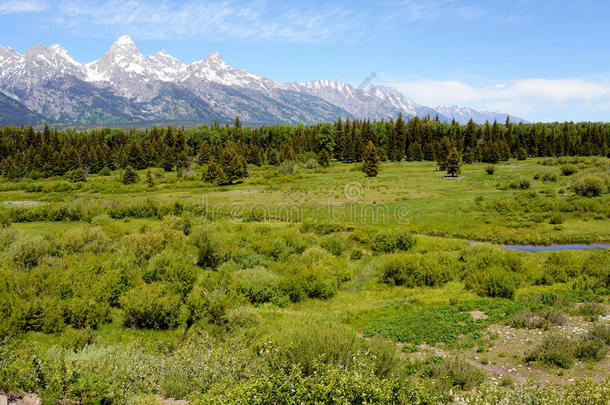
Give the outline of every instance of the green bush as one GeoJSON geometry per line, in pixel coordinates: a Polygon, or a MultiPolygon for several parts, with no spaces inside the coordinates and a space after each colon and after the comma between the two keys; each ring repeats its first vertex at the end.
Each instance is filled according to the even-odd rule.
{"type": "Polygon", "coordinates": [[[563,176],[569,176],[574,174],[578,172],[578,166],[577,166],[574,164],[569,163],[569,164],[562,165],[560,169],[563,176]]]}
{"type": "Polygon", "coordinates": [[[344,249],[344,239],[337,235],[331,235],[322,239],[320,246],[335,256],[340,256],[344,249]]]}
{"type": "Polygon", "coordinates": [[[414,254],[397,253],[388,255],[380,266],[378,274],[381,281],[387,284],[394,285],[403,285],[408,287],[423,286],[441,286],[451,279],[451,270],[448,265],[434,260],[429,256],[414,254]]]}
{"type": "Polygon", "coordinates": [[[149,329],[166,329],[175,327],[177,325],[180,313],[180,298],[176,295],[170,292],[165,285],[157,283],[140,285],[126,292],[120,299],[120,305],[124,312],[124,322],[125,326],[149,329]]]}
{"type": "Polygon", "coordinates": [[[143,274],[143,279],[149,283],[160,281],[167,283],[174,292],[184,297],[191,291],[197,278],[198,269],[193,264],[192,259],[180,251],[167,248],[151,258],[143,274]]]}
{"type": "Polygon", "coordinates": [[[70,176],[70,180],[73,182],[86,182],[86,173],[82,168],[78,168],[71,171],[70,176]]]}
{"type": "Polygon", "coordinates": [[[238,292],[246,297],[251,303],[256,304],[275,301],[280,302],[282,293],[281,286],[281,277],[268,270],[263,267],[257,267],[236,272],[234,276],[237,284],[236,288],[238,292]]]}
{"type": "Polygon", "coordinates": [[[475,290],[479,296],[495,297],[513,299],[516,291],[516,282],[514,276],[507,272],[496,269],[488,273],[486,272],[480,272],[467,279],[466,284],[467,288],[475,290]]]}
{"type": "Polygon", "coordinates": [[[575,360],[575,342],[571,339],[559,334],[551,334],[544,338],[540,345],[538,346],[530,352],[526,354],[525,361],[530,362],[534,361],[546,364],[557,366],[568,369],[572,366],[575,360]]]}
{"type": "Polygon", "coordinates": [[[202,228],[196,228],[189,237],[190,244],[192,244],[197,250],[197,264],[206,267],[214,267],[228,259],[228,253],[223,245],[223,241],[219,237],[209,230],[202,228]]]}
{"type": "Polygon", "coordinates": [[[492,165],[487,165],[489,166],[486,166],[485,170],[488,175],[493,175],[495,173],[496,167],[492,165]]]}
{"type": "Polygon", "coordinates": [[[583,176],[577,178],[572,181],[571,188],[577,195],[589,197],[594,197],[599,196],[605,192],[607,187],[602,179],[596,176],[583,176]]]}
{"type": "Polygon", "coordinates": [[[390,253],[398,251],[405,251],[410,249],[416,245],[416,241],[411,234],[407,232],[392,231],[390,232],[381,232],[376,235],[375,236],[372,246],[373,250],[379,252],[390,253]]]}
{"type": "Polygon", "coordinates": [[[470,390],[480,385],[486,378],[484,372],[463,359],[458,357],[452,358],[441,358],[441,361],[429,361],[422,372],[422,376],[426,378],[435,378],[441,385],[444,390],[448,391],[452,388],[457,388],[461,390],[470,390]]]}
{"type": "Polygon", "coordinates": [[[17,239],[9,248],[7,253],[9,260],[18,265],[23,267],[30,268],[37,266],[41,259],[50,253],[50,245],[46,238],[39,236],[25,236],[17,239]]]}
{"type": "Polygon", "coordinates": [[[230,330],[235,330],[252,327],[256,326],[261,323],[262,319],[261,315],[253,308],[250,306],[241,306],[229,309],[226,313],[225,316],[227,327],[230,330]]]}
{"type": "Polygon", "coordinates": [[[556,174],[550,172],[546,172],[542,177],[542,181],[549,182],[556,182],[557,180],[558,179],[556,174]]]}

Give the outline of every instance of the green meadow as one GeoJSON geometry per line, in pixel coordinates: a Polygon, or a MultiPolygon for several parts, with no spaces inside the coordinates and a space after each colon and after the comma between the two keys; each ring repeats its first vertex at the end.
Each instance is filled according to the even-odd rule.
{"type": "Polygon", "coordinates": [[[249,176],[239,183],[221,186],[202,182],[205,167],[196,166],[179,173],[160,169],[140,170],[135,184],[123,185],[120,171],[87,176],[86,182],[72,182],[64,177],[3,181],[0,187],[0,391],[19,395],[36,392],[45,404],[69,399],[92,404],[133,403],[169,403],[180,400],[203,404],[300,403],[569,403],[606,404],[610,393],[610,286],[610,249],[522,252],[502,248],[500,244],[610,243],[610,159],[601,157],[513,159],[493,165],[477,163],[463,165],[460,177],[448,177],[431,162],[380,162],[378,177],[364,177],[360,164],[332,162],[329,167],[306,169],[303,163],[286,175],[275,166],[248,166],[249,176]],[[590,174],[604,180],[602,195],[589,197],[574,193],[578,180],[590,174]],[[561,170],[567,163],[576,166],[576,172],[567,176],[561,170]]]}

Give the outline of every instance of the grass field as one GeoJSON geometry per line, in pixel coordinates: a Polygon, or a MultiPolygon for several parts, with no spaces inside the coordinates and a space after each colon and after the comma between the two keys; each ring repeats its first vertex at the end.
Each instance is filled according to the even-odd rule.
{"type": "Polygon", "coordinates": [[[460,178],[447,178],[430,162],[381,163],[378,178],[365,178],[357,164],[334,163],[327,169],[299,169],[291,175],[280,175],[276,166],[249,167],[249,177],[238,185],[214,186],[201,182],[202,169],[196,166],[179,178],[176,173],[153,169],[154,186],[147,184],[144,170],[137,184],[122,185],[118,171],[109,176],[90,175],[86,182],[73,183],[63,178],[3,182],[0,188],[0,284],[5,292],[0,301],[0,391],[21,394],[34,391],[47,403],[76,398],[85,403],[153,403],[171,398],[205,403],[290,403],[291,396],[305,403],[441,403],[464,400],[474,403],[515,403],[535,398],[549,404],[570,398],[576,403],[605,403],[610,393],[610,301],[610,250],[523,253],[502,249],[498,243],[530,244],[610,242],[610,193],[595,197],[576,196],[571,186],[576,177],[591,174],[609,177],[610,158],[574,158],[580,170],[572,176],[561,176],[559,159],[513,160],[496,165],[494,174],[486,174],[486,164],[465,164],[460,178]]]}

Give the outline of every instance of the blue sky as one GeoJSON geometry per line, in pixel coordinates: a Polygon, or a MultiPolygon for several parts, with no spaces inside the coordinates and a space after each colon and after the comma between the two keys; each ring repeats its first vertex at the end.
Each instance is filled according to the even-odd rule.
{"type": "Polygon", "coordinates": [[[206,0],[200,1],[146,0],[0,0],[0,43],[22,52],[37,43],[45,45],[60,43],[79,61],[86,62],[99,58],[119,35],[131,34],[143,53],[148,54],[164,49],[185,62],[201,59],[216,50],[232,65],[281,82],[326,79],[345,81],[357,85],[375,71],[374,84],[396,86],[418,103],[429,105],[465,105],[481,109],[504,111],[533,121],[578,120],[610,121],[610,2],[601,0],[434,0],[336,1],[206,0]]]}

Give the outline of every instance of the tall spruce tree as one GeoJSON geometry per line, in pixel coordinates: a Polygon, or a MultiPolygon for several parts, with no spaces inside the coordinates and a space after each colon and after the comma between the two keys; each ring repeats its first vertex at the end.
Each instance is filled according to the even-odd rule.
{"type": "Polygon", "coordinates": [[[373,143],[370,140],[366,147],[364,152],[362,170],[366,175],[368,177],[376,177],[378,173],[379,167],[379,160],[377,152],[377,149],[373,143]]]}
{"type": "Polygon", "coordinates": [[[460,174],[461,172],[462,161],[459,155],[455,146],[453,146],[449,151],[445,163],[446,171],[450,176],[454,177],[460,174]]]}

